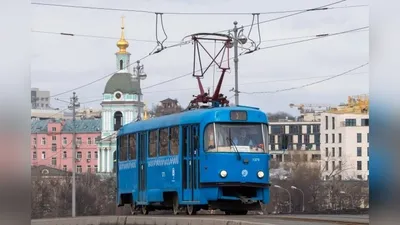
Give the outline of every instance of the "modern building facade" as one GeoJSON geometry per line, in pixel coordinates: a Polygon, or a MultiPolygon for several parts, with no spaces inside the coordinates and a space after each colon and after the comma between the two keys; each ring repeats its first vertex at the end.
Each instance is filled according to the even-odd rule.
{"type": "Polygon", "coordinates": [[[113,172],[114,165],[114,161],[116,154],[116,134],[120,127],[131,122],[136,120],[138,117],[139,109],[143,117],[143,110],[144,104],[138,100],[143,99],[140,85],[139,78],[132,75],[130,67],[130,53],[126,51],[130,44],[126,40],[124,34],[124,26],[122,25],[121,37],[117,44],[119,50],[116,54],[116,64],[118,72],[113,75],[108,81],[103,92],[102,111],[101,113],[102,117],[102,124],[101,137],[98,141],[99,163],[99,172],[104,173],[108,173],[113,172]]]}
{"type": "Polygon", "coordinates": [[[48,91],[42,91],[37,88],[31,88],[31,108],[34,109],[46,109],[50,108],[50,92],[48,91]]]}
{"type": "Polygon", "coordinates": [[[85,120],[79,120],[75,121],[76,141],[77,144],[75,160],[76,158],[76,169],[72,167],[73,160],[74,158],[72,154],[72,140],[74,128],[72,120],[35,120],[31,122],[31,166],[46,166],[57,169],[67,171],[71,171],[74,169],[77,173],[96,172],[98,168],[98,149],[95,140],[98,139],[101,133],[101,120],[97,119],[85,120]]]}
{"type": "Polygon", "coordinates": [[[349,97],[349,102],[346,106],[326,112],[322,114],[321,129],[321,160],[322,158],[321,168],[324,179],[330,179],[334,177],[338,179],[350,180],[352,179],[367,180],[369,175],[369,125],[368,100],[368,96],[358,96],[355,98],[349,97]]]}
{"type": "Polygon", "coordinates": [[[320,122],[307,122],[287,121],[282,122],[271,122],[269,128],[270,137],[269,144],[269,148],[272,159],[278,162],[290,162],[292,159],[290,152],[297,151],[302,151],[302,161],[313,161],[317,162],[321,159],[320,152],[320,122]],[[284,150],[281,148],[282,144],[282,139],[284,134],[288,135],[288,149],[284,150]]]}

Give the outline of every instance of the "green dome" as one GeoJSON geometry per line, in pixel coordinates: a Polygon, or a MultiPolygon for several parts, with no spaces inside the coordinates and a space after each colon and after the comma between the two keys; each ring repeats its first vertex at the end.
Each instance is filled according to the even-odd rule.
{"type": "Polygon", "coordinates": [[[135,80],[132,80],[132,75],[129,73],[115,73],[108,81],[106,85],[104,90],[104,94],[113,94],[117,91],[119,91],[125,94],[141,94],[141,91],[139,83],[135,80]]]}

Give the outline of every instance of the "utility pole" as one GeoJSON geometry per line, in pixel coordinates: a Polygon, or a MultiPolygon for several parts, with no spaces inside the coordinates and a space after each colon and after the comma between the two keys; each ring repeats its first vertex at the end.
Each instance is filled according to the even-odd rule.
{"type": "Polygon", "coordinates": [[[239,63],[238,54],[238,30],[237,26],[238,22],[236,21],[233,22],[234,26],[233,30],[234,36],[234,60],[235,78],[235,91],[234,89],[235,95],[235,104],[238,105],[239,105],[239,101],[238,78],[238,61],[239,63]]]}
{"type": "Polygon", "coordinates": [[[136,76],[136,78],[138,82],[140,90],[138,94],[138,101],[140,105],[138,109],[137,121],[140,121],[141,119],[141,85],[141,80],[145,80],[147,78],[147,74],[144,71],[144,66],[142,65],[140,65],[140,61],[139,60],[135,63],[137,63],[137,65],[134,69],[134,72],[136,76]]]}
{"type": "Polygon", "coordinates": [[[75,126],[76,118],[76,108],[80,108],[80,103],[78,102],[78,98],[75,92],[73,92],[73,96],[70,100],[70,104],[69,109],[72,109],[73,117],[73,131],[72,150],[72,217],[76,217],[76,168],[76,124],[75,126]]]}

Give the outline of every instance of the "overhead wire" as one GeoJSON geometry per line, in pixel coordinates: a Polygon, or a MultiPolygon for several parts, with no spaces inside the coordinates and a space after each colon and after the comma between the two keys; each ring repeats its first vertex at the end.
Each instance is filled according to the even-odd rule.
{"type": "Polygon", "coordinates": [[[267,91],[249,92],[245,92],[241,91],[240,93],[247,94],[269,94],[287,91],[298,89],[299,89],[317,84],[333,79],[339,77],[343,76],[361,68],[364,67],[370,63],[368,62],[366,63],[351,69],[339,74],[332,76],[329,77],[325,79],[314,82],[309,83],[299,86],[289,88],[274,90],[276,91],[267,91]]]}
{"type": "MultiPolygon", "coordinates": [[[[281,79],[262,81],[245,82],[238,85],[242,86],[254,84],[262,84],[280,82],[296,81],[305,80],[315,79],[324,78],[328,78],[333,76],[335,75],[327,75],[323,76],[312,76],[295,78],[281,79]]],[[[179,91],[186,91],[197,90],[198,88],[199,87],[194,87],[192,88],[173,89],[161,90],[144,92],[144,94],[161,93],[179,91]]],[[[367,72],[359,72],[357,73],[350,73],[343,75],[345,76],[364,75],[369,73],[367,72]]],[[[80,104],[82,104],[101,101],[103,100],[103,98],[92,97],[92,98],[97,98],[80,104]]],[[[226,85],[222,85],[222,87],[226,87],[225,88],[233,86],[235,84],[228,84],[226,85]]],[[[206,87],[213,86],[211,85],[203,85],[206,87]]],[[[89,98],[91,97],[87,97],[85,98],[89,98]]]]}
{"type": "MultiPolygon", "coordinates": [[[[326,10],[328,6],[329,6],[343,2],[347,0],[342,0],[333,3],[322,6],[316,8],[312,8],[300,11],[296,13],[280,17],[275,18],[268,20],[259,22],[259,20],[257,23],[258,25],[262,23],[270,22],[276,20],[292,16],[311,11],[320,10],[326,10]]],[[[72,91],[77,90],[90,85],[106,78],[113,75],[114,74],[119,71],[116,71],[93,81],[75,88],[50,96],[53,97],[68,93],[72,91]]],[[[189,75],[192,74],[192,73],[188,74],[187,74],[176,77],[156,84],[143,88],[144,89],[145,89],[161,85],[162,84],[176,80],[189,75]]],[[[169,47],[183,46],[181,45],[186,44],[190,43],[190,41],[185,41],[187,42],[181,42],[169,47]]],[[[157,51],[145,56],[138,60],[138,61],[142,61],[143,60],[151,55],[159,52],[160,51],[157,52],[157,51]]],[[[131,64],[125,66],[124,69],[127,67],[135,63],[131,63],[131,64]]],[[[247,26],[241,26],[243,27],[247,27],[250,25],[245,25],[247,26]]],[[[292,43],[285,43],[285,45],[290,44],[292,43]]],[[[305,40],[301,42],[308,41],[309,40],[305,40]]],[[[229,31],[231,30],[227,30],[225,31],[229,31]]],[[[65,34],[63,35],[67,35],[69,34],[65,34]]],[[[71,35],[69,36],[73,36],[75,35],[71,35]]],[[[44,4],[47,5],[49,4],[44,4]]]]}
{"type": "MultiPolygon", "coordinates": [[[[317,35],[315,36],[317,37],[304,40],[297,41],[285,43],[278,45],[267,46],[259,49],[260,50],[268,49],[273,48],[289,45],[305,42],[312,41],[318,39],[320,39],[338,35],[350,33],[358,31],[362,29],[368,28],[370,26],[365,26],[367,27],[358,28],[344,31],[335,33],[325,34],[317,35]]],[[[164,84],[193,74],[193,72],[192,72],[185,74],[175,77],[172,78],[143,88],[141,89],[147,89],[164,84]]],[[[232,56],[229,60],[232,60],[233,58],[232,56]]],[[[243,56],[244,54],[240,55],[238,56],[243,56]]],[[[196,71],[196,72],[200,71],[200,69],[196,71]]],[[[224,60],[224,62],[227,61],[227,60],[224,60]]]]}
{"type": "MultiPolygon", "coordinates": [[[[255,12],[166,12],[154,11],[134,9],[121,8],[103,7],[85,6],[75,5],[59,4],[49,3],[35,2],[31,2],[32,5],[58,7],[70,8],[83,9],[95,10],[114,11],[128,12],[141,13],[152,14],[159,13],[171,15],[250,15],[255,12]]],[[[270,11],[262,12],[257,13],[265,15],[270,14],[280,14],[289,13],[302,12],[308,9],[295,9],[293,10],[270,11]]],[[[368,7],[368,5],[348,5],[350,6],[328,7],[324,10],[342,9],[349,8],[357,8],[368,7]]]]}

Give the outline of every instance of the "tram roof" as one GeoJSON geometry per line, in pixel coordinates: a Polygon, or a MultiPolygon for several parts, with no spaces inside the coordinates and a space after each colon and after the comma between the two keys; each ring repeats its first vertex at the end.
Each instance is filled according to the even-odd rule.
{"type": "Polygon", "coordinates": [[[205,120],[214,120],[216,112],[227,112],[237,110],[239,110],[256,113],[263,113],[265,116],[265,120],[267,120],[266,114],[261,111],[257,108],[241,106],[237,106],[233,107],[223,107],[207,109],[200,109],[188,111],[183,112],[149,119],[150,120],[145,120],[136,122],[132,122],[124,126],[119,130],[118,135],[122,135],[127,133],[131,133],[138,132],[144,130],[148,130],[157,129],[162,127],[166,127],[175,126],[183,124],[190,124],[199,123],[205,120]]]}

